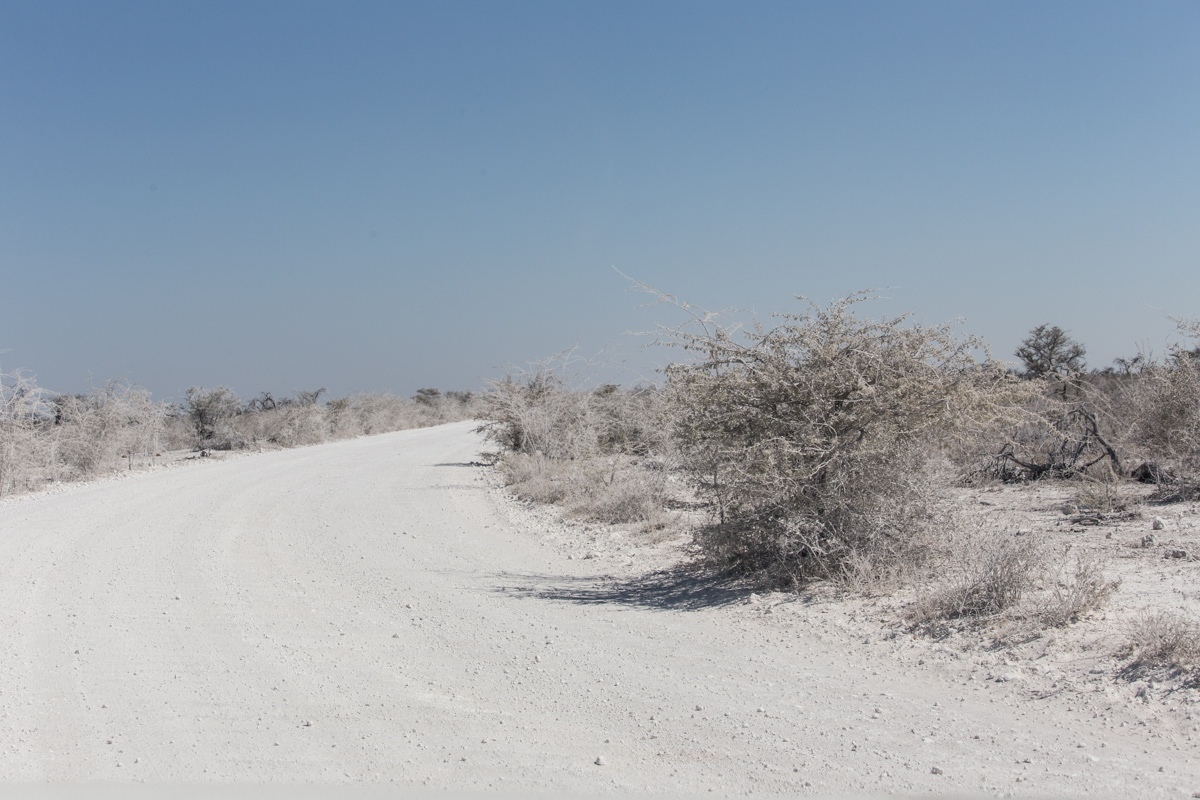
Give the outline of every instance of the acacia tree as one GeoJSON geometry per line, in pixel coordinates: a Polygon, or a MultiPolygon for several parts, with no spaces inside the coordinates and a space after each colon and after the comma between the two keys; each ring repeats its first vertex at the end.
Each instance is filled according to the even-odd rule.
{"type": "Polygon", "coordinates": [[[1014,354],[1023,362],[1025,376],[1032,378],[1061,378],[1076,375],[1084,370],[1086,350],[1084,346],[1073,339],[1061,327],[1044,324],[1032,329],[1028,336],[1014,354]]]}

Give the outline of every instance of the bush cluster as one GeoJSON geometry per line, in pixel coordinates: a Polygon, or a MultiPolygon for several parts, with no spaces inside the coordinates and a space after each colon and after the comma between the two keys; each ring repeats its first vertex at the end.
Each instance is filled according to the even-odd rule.
{"type": "Polygon", "coordinates": [[[480,397],[471,393],[422,389],[413,399],[384,394],[361,394],[319,403],[323,390],[297,392],[295,396],[276,399],[267,392],[245,402],[227,387],[190,387],[182,404],[155,403],[145,390],[115,381],[86,394],[62,395],[40,388],[32,377],[20,373],[0,376],[0,496],[32,490],[51,482],[86,479],[113,472],[154,465],[166,449],[223,450],[267,447],[291,447],[479,417],[480,397]]]}
{"type": "Polygon", "coordinates": [[[85,479],[103,473],[152,464],[160,447],[167,415],[165,407],[151,401],[147,392],[123,383],[110,383],[87,394],[58,395],[40,388],[32,377],[20,373],[0,376],[0,496],[26,491],[48,481],[85,479]]]}
{"type": "MultiPolygon", "coordinates": [[[[863,586],[937,569],[945,579],[922,601],[923,613],[944,619],[991,617],[1032,601],[1037,618],[1048,625],[1065,625],[1104,602],[1115,588],[1100,563],[1080,562],[1062,575],[1046,566],[1046,555],[1011,537],[964,533],[950,510],[952,490],[969,480],[1077,480],[1079,501],[1096,514],[1120,513],[1128,506],[1130,478],[1182,484],[1200,474],[1200,349],[1177,348],[1160,361],[1144,356],[1118,362],[1114,369],[1085,372],[1085,348],[1056,326],[1037,326],[1016,353],[1025,369],[1013,369],[991,359],[981,342],[957,335],[953,327],[918,325],[906,316],[872,320],[858,313],[870,294],[860,293],[824,306],[810,303],[802,313],[776,316],[771,325],[726,326],[714,315],[657,295],[689,316],[660,339],[682,354],[664,369],[662,387],[585,389],[559,369],[544,364],[492,384],[485,398],[488,436],[503,450],[503,472],[519,494],[592,519],[626,521],[651,517],[654,504],[705,508],[709,521],[695,527],[697,548],[713,565],[778,586],[827,579],[863,586]]],[[[1180,325],[1184,337],[1200,338],[1200,323],[1180,325]]]]}
{"type": "Polygon", "coordinates": [[[632,522],[659,523],[666,494],[666,471],[664,465],[669,449],[663,392],[653,388],[624,389],[609,383],[590,389],[577,388],[567,374],[568,359],[559,357],[491,383],[482,401],[487,421],[480,430],[506,454],[501,466],[507,482],[519,496],[535,502],[562,504],[574,516],[592,521],[615,523],[632,522]]]}

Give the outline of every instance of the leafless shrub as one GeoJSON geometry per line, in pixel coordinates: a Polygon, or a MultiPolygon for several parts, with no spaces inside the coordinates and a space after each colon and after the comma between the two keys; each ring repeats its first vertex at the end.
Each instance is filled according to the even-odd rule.
{"type": "Polygon", "coordinates": [[[160,445],[166,411],[163,406],[152,401],[148,392],[121,382],[110,383],[85,395],[63,396],[56,398],[54,427],[47,431],[54,445],[54,479],[87,478],[102,472],[152,464],[160,445]]]}
{"type": "Polygon", "coordinates": [[[568,501],[570,514],[586,520],[611,524],[652,521],[663,515],[666,495],[664,471],[647,469],[639,463],[621,463],[621,456],[590,463],[585,481],[568,501]]]}
{"type": "Polygon", "coordinates": [[[517,497],[536,503],[561,505],[569,516],[593,522],[612,524],[655,521],[664,515],[665,475],[661,469],[648,468],[644,463],[618,457],[572,460],[551,459],[541,454],[510,453],[500,461],[500,471],[505,482],[517,497]]]}
{"type": "Polygon", "coordinates": [[[540,454],[511,453],[500,462],[501,473],[505,482],[518,497],[538,504],[556,504],[567,498],[571,493],[571,485],[576,482],[574,466],[572,462],[554,462],[540,454]]]}
{"type": "Polygon", "coordinates": [[[329,413],[328,422],[332,438],[341,439],[364,435],[371,435],[422,426],[420,422],[424,414],[417,410],[412,400],[394,395],[381,393],[362,393],[331,401],[327,407],[329,413]]]}
{"type": "Polygon", "coordinates": [[[1056,575],[1048,595],[1041,603],[1037,616],[1040,621],[1052,627],[1063,627],[1075,622],[1088,613],[1105,605],[1111,596],[1120,587],[1120,579],[1109,579],[1104,572],[1108,562],[1098,555],[1083,555],[1077,554],[1069,571],[1063,571],[1056,575]]]}
{"type": "Polygon", "coordinates": [[[610,524],[654,520],[664,515],[665,483],[662,455],[670,449],[664,432],[662,394],[655,389],[641,387],[630,390],[609,383],[594,389],[577,388],[568,372],[573,362],[570,352],[491,383],[484,397],[486,422],[480,429],[502,449],[501,469],[507,483],[518,496],[538,502],[560,503],[570,516],[610,524]]]}
{"type": "Polygon", "coordinates": [[[227,421],[226,428],[234,433],[231,439],[244,443],[248,446],[266,444],[287,448],[320,443],[331,439],[326,409],[312,404],[290,403],[281,402],[277,405],[260,411],[247,411],[227,421]]]}
{"type": "MultiPolygon", "coordinates": [[[[1148,357],[1141,360],[1140,367],[1124,385],[1124,411],[1128,419],[1130,444],[1145,460],[1154,463],[1160,474],[1174,473],[1193,481],[1200,475],[1200,352],[1179,346],[1175,348],[1166,360],[1160,361],[1148,357]]],[[[1200,336],[1200,321],[1179,321],[1177,323],[1181,334],[1194,339],[1200,336]]]]}
{"type": "Polygon", "coordinates": [[[1100,517],[1127,512],[1137,504],[1137,496],[1127,481],[1110,470],[1105,470],[1094,476],[1086,475],[1079,478],[1074,485],[1074,500],[1081,513],[1092,514],[1100,517]]]}
{"type": "Polygon", "coordinates": [[[540,365],[535,369],[491,383],[485,398],[486,416],[489,421],[482,427],[487,437],[506,450],[518,453],[541,453],[549,458],[561,460],[590,457],[599,451],[599,435],[588,392],[571,390],[564,375],[540,365]]]}
{"type": "Polygon", "coordinates": [[[85,479],[104,473],[152,463],[159,448],[166,408],[153,402],[145,391],[117,381],[84,395],[55,395],[39,388],[31,377],[18,374],[0,377],[0,495],[34,489],[50,481],[85,479]]]}
{"type": "Polygon", "coordinates": [[[184,405],[185,411],[192,423],[195,437],[194,445],[198,448],[231,449],[245,444],[245,439],[232,429],[229,423],[235,417],[242,412],[242,403],[234,391],[225,386],[208,389],[197,386],[186,389],[184,405]]]}
{"type": "MultiPolygon", "coordinates": [[[[1065,400],[1055,395],[1058,389],[1054,382],[1036,378],[1030,380],[1028,386],[1036,391],[1025,396],[1013,424],[990,434],[991,438],[1001,442],[1001,447],[982,461],[977,474],[1007,481],[1052,478],[1065,479],[1088,474],[1097,467],[1121,474],[1123,468],[1119,454],[1111,441],[1112,435],[1105,431],[1096,411],[1086,403],[1065,400]]],[[[1081,396],[1086,390],[1080,387],[1081,396]]]]}
{"type": "Polygon", "coordinates": [[[1172,610],[1157,610],[1144,613],[1131,627],[1126,642],[1118,654],[1131,659],[1128,669],[1133,672],[1146,668],[1172,667],[1183,668],[1195,665],[1200,658],[1200,624],[1194,615],[1172,610]]]}
{"type": "Polygon", "coordinates": [[[1044,555],[1029,535],[1017,536],[1007,531],[988,529],[981,526],[973,532],[958,535],[948,543],[946,563],[942,566],[946,580],[917,603],[911,615],[914,622],[925,624],[946,620],[987,618],[1013,608],[1021,601],[1044,567],[1044,555]]]}
{"type": "Polygon", "coordinates": [[[584,459],[614,454],[641,455],[660,450],[665,442],[662,394],[654,388],[641,387],[624,389],[614,384],[606,384],[594,389],[581,388],[584,381],[574,370],[580,361],[567,351],[492,382],[483,398],[484,416],[488,420],[480,429],[505,452],[540,453],[554,460],[584,459]]]}
{"type": "Polygon", "coordinates": [[[48,394],[38,387],[33,377],[20,372],[0,375],[0,496],[30,489],[46,476],[46,471],[52,463],[52,452],[46,437],[40,434],[54,419],[53,407],[48,394]]]}
{"type": "Polygon", "coordinates": [[[951,328],[914,325],[905,316],[875,321],[855,316],[855,307],[871,296],[860,293],[822,308],[810,303],[807,313],[779,315],[776,327],[753,326],[743,333],[721,326],[713,315],[697,311],[664,295],[658,297],[689,313],[690,322],[667,332],[667,343],[691,352],[697,360],[667,367],[674,433],[685,463],[716,510],[714,524],[700,535],[699,544],[712,558],[738,570],[792,583],[814,578],[845,578],[866,568],[882,575],[923,558],[940,523],[936,509],[947,487],[929,479],[944,443],[1002,411],[1019,381],[994,363],[976,361],[971,354],[981,343],[956,337],[951,328]]]}

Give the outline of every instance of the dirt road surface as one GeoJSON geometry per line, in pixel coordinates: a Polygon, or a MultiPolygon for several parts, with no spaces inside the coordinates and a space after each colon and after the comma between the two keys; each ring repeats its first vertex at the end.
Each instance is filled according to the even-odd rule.
{"type": "Polygon", "coordinates": [[[0,506],[0,780],[7,782],[392,783],[412,789],[690,795],[902,793],[1187,797],[1200,790],[1200,756],[1191,719],[1138,710],[1092,688],[1033,698],[1013,679],[987,674],[938,651],[854,622],[832,602],[766,604],[756,597],[682,575],[606,577],[608,561],[567,557],[538,531],[476,464],[481,442],[469,423],[200,464],[7,501],[0,506]]]}

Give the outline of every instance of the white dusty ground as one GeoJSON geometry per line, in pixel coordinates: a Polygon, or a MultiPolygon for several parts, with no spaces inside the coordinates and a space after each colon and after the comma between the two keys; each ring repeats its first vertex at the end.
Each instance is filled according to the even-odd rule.
{"type": "MultiPolygon", "coordinates": [[[[1195,692],[1141,692],[1117,676],[1100,628],[1084,627],[1004,651],[898,633],[894,602],[758,596],[682,574],[645,574],[671,557],[669,547],[643,548],[594,528],[560,526],[506,498],[477,460],[480,444],[469,422],[161,471],[0,503],[0,782],[103,781],[290,783],[392,783],[411,788],[628,794],[908,794],[1189,797],[1200,790],[1195,692]]],[[[1095,526],[1076,534],[1115,553],[1141,530],[1120,531],[1110,539],[1095,526]]],[[[1128,547],[1125,598],[1140,596],[1136,567],[1154,554],[1128,547]]],[[[1197,590],[1195,562],[1177,561],[1172,592],[1197,590]]],[[[1050,504],[1032,515],[1053,525],[1050,504]]]]}

